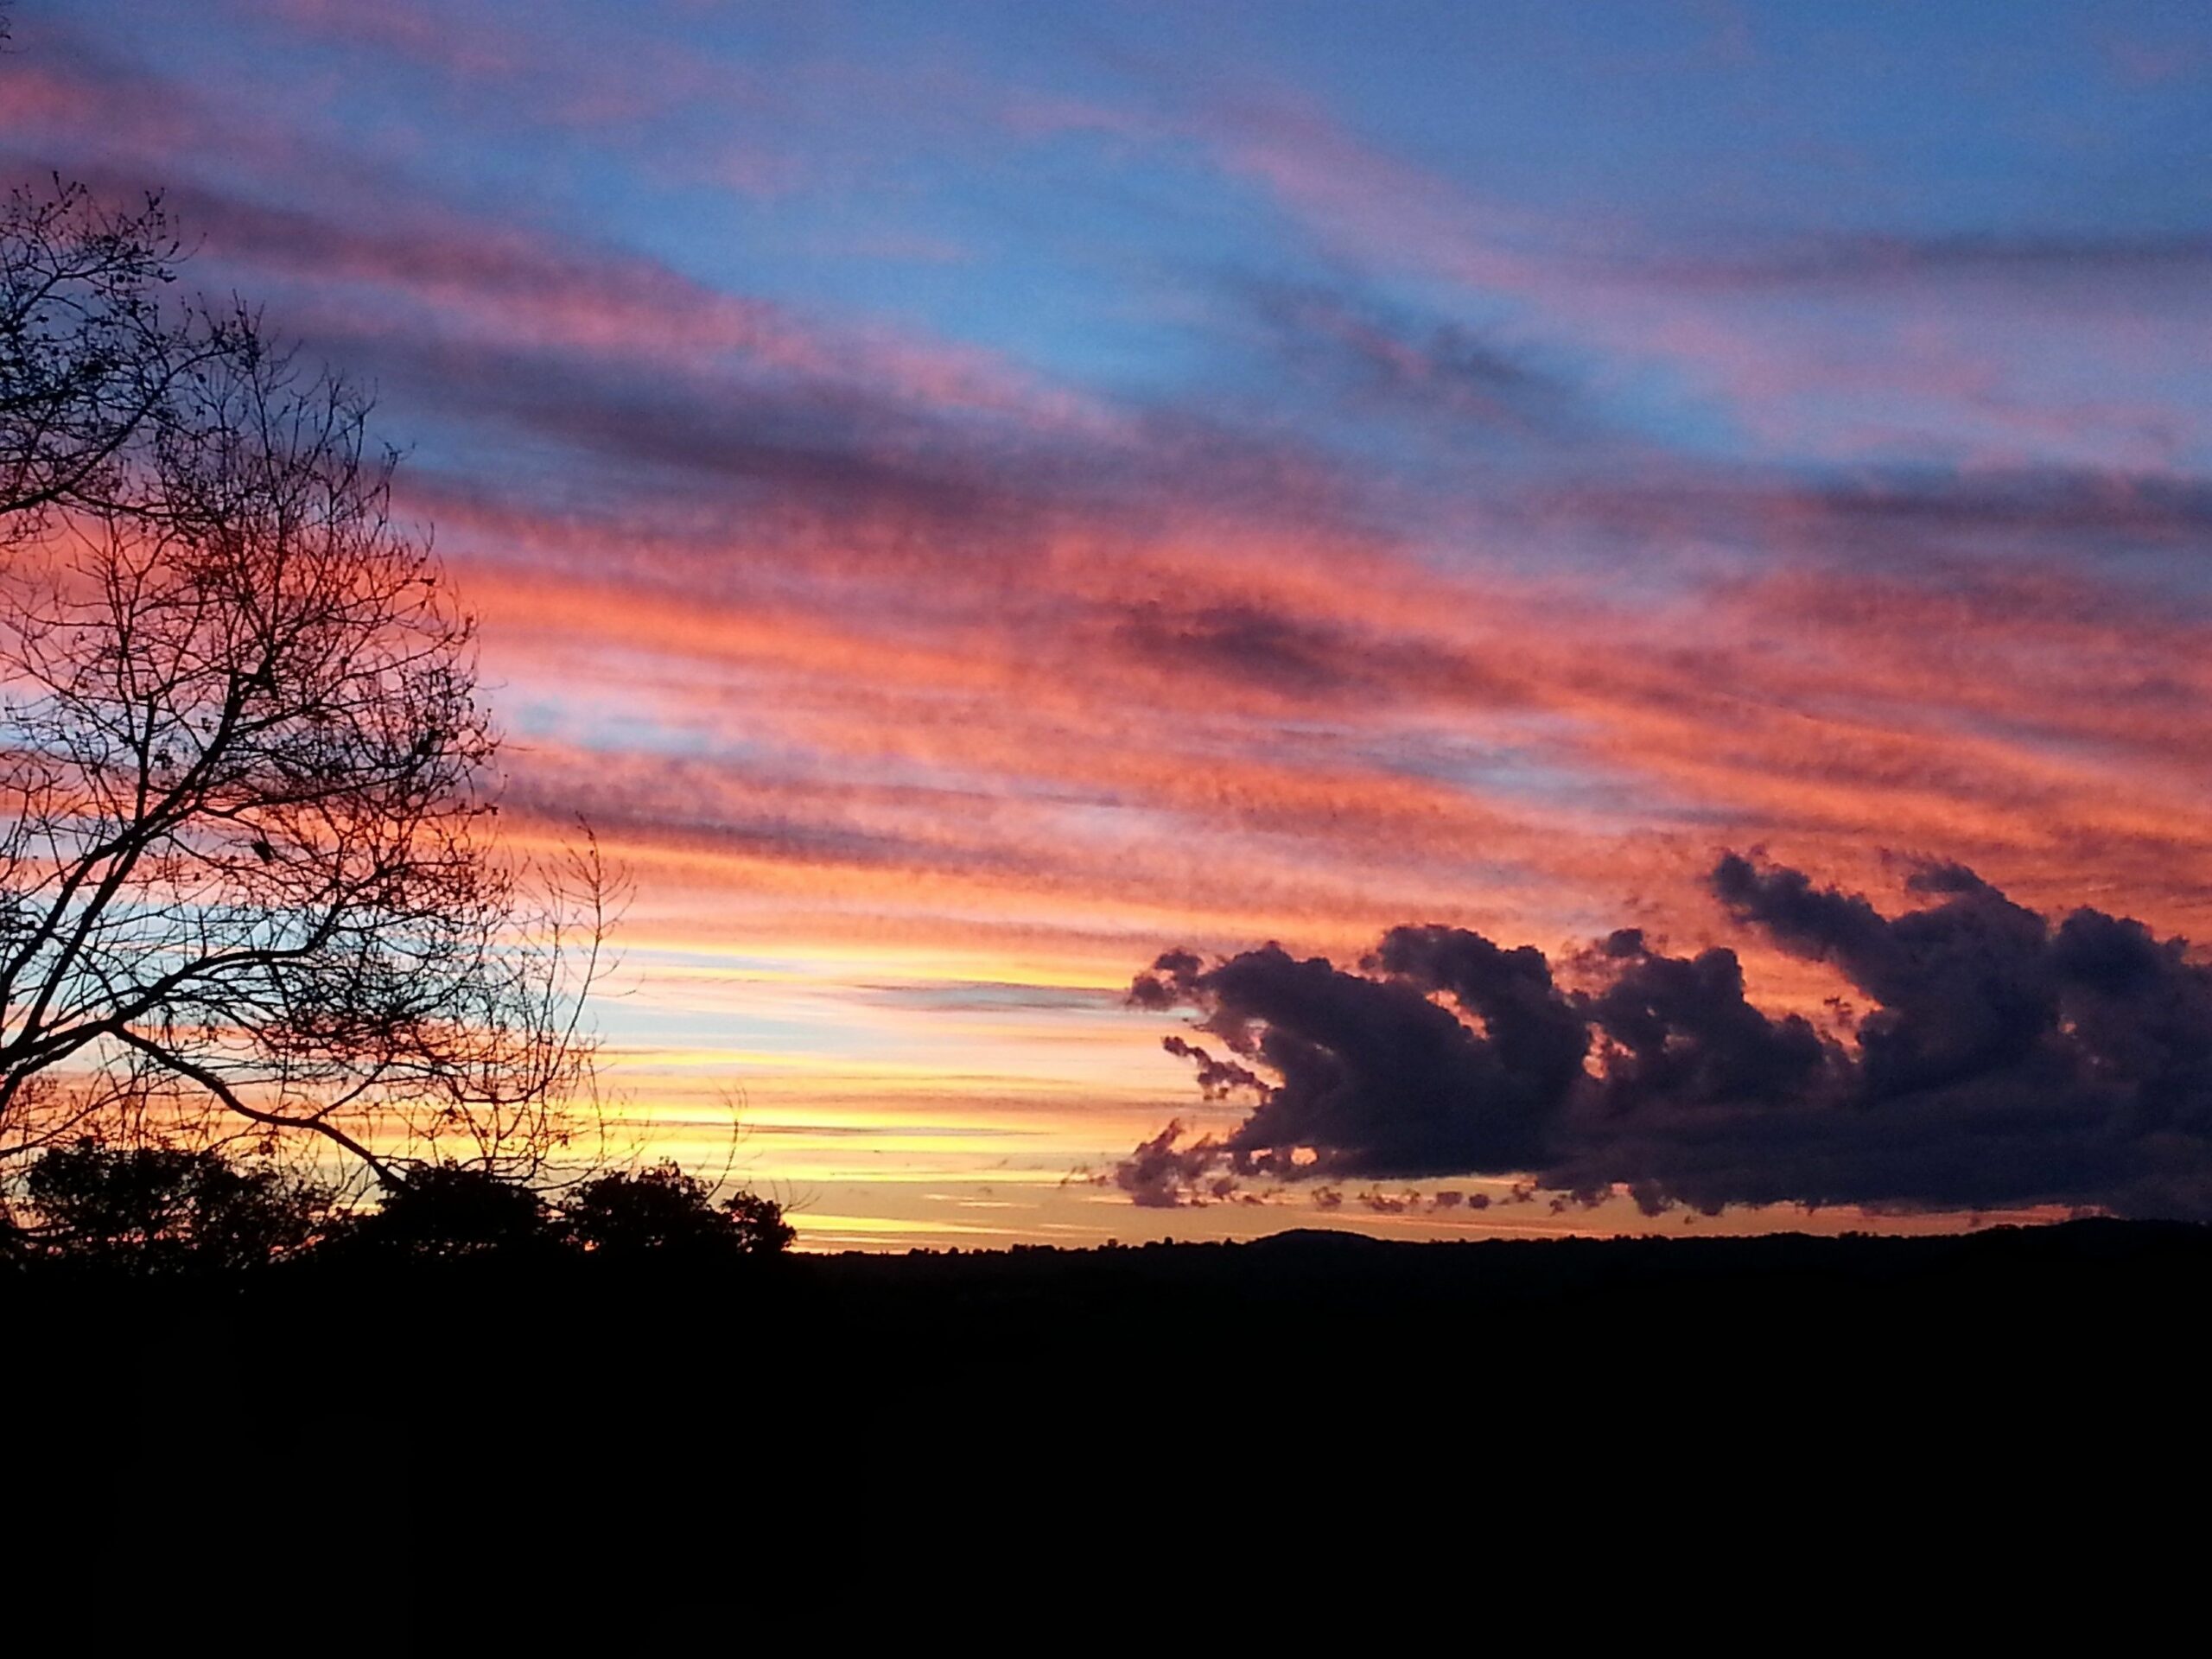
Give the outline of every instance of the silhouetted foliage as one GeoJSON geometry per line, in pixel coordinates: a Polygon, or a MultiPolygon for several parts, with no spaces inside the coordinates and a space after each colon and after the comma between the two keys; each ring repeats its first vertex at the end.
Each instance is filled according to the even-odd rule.
{"type": "Polygon", "coordinates": [[[539,1191],[479,1164],[421,1163],[390,1172],[375,1207],[343,1214],[332,1189],[262,1163],[232,1164],[219,1150],[109,1144],[88,1138],[40,1154],[0,1206],[0,1265],[92,1267],[137,1273],[245,1271],[285,1259],[321,1258],[357,1267],[458,1258],[550,1268],[565,1258],[701,1268],[781,1254],[796,1238],[777,1201],[745,1191],[716,1203],[711,1188],[671,1163],[587,1179],[554,1207],[539,1191]]]}
{"type": "Polygon", "coordinates": [[[544,1254],[558,1249],[562,1240],[545,1203],[533,1189],[480,1166],[446,1163],[417,1165],[386,1180],[380,1206],[353,1219],[334,1243],[339,1253],[355,1256],[428,1258],[544,1254]]]}
{"type": "Polygon", "coordinates": [[[318,1237],[328,1217],[328,1190],[270,1168],[239,1168],[213,1151],[156,1146],[119,1147],[86,1141],[42,1154],[22,1184],[27,1219],[12,1218],[18,1257],[92,1265],[131,1272],[226,1271],[257,1268],[302,1249],[318,1237]]]}
{"type": "Polygon", "coordinates": [[[733,1230],[747,1242],[743,1247],[750,1253],[773,1253],[784,1251],[796,1239],[796,1230],[786,1221],[782,1204],[750,1191],[741,1191],[726,1198],[722,1207],[733,1230]]]}
{"type": "Polygon", "coordinates": [[[706,1185],[670,1162],[632,1173],[609,1173],[579,1185],[563,1205],[563,1214],[572,1239],[585,1249],[613,1258],[661,1257],[702,1260],[776,1254],[786,1249],[796,1236],[778,1202],[749,1192],[740,1192],[716,1206],[706,1185]]]}

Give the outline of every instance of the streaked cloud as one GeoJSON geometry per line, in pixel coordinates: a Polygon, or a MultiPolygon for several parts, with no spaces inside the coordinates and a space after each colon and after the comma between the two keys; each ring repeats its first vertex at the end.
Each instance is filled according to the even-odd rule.
{"type": "MultiPolygon", "coordinates": [[[[1592,23],[1580,58],[1529,25],[1401,8],[1349,54],[1311,17],[1257,40],[1225,18],[1134,27],[1110,7],[1081,32],[1038,16],[824,10],[819,28],[690,11],[266,1],[187,27],[156,6],[38,8],[0,72],[0,152],[118,189],[159,182],[200,240],[192,279],[264,301],[278,324],[380,387],[409,511],[429,520],[484,624],[523,840],[588,815],[638,877],[632,1000],[607,1012],[636,1111],[693,1124],[724,1069],[792,1121],[880,1122],[887,1149],[934,1093],[1006,1110],[1048,1198],[991,1227],[1114,1229],[1109,1188],[1056,1182],[1156,1134],[1180,1096],[1179,1071],[1110,998],[1162,944],[1345,955],[1408,918],[1556,948],[1621,924],[1697,954],[1726,943],[1758,1007],[1808,1014],[1834,976],[1732,925],[1704,882],[1716,847],[1761,843],[1823,881],[1879,891],[1893,854],[1958,860],[2031,909],[2090,903],[2169,935],[2212,933],[2212,563],[2205,203],[2171,181],[2202,79],[2147,73],[2186,46],[2150,29],[2082,57],[2053,13],[2019,24],[2078,100],[2079,144],[2023,130],[2002,76],[1970,97],[1986,154],[1956,149],[1951,111],[1909,90],[1860,116],[1759,102],[1790,20],[1755,7],[1738,51],[1672,22],[1592,23]],[[1493,61],[1568,92],[1575,130],[1474,107],[1493,61]],[[1636,29],[1700,99],[1637,120],[1636,29]],[[1709,194],[1687,169],[1756,137],[1776,154],[1709,194]],[[825,965],[803,996],[753,967],[696,970],[782,952],[825,965]],[[2040,168],[2039,203],[1974,181],[2040,168]],[[1707,130],[1704,105],[1751,111],[1737,138],[1707,130]]],[[[804,1165],[839,1216],[884,1202],[906,1151],[849,1159],[804,1165]]],[[[1502,1225],[1525,1206],[1368,1204],[1354,1179],[1344,1207],[1381,1226],[1502,1225]]],[[[1973,25],[1915,19],[1931,62],[1970,51],[1973,25]]],[[[1200,1102],[1164,1155],[1231,1130],[1234,1111],[1200,1102]]]]}

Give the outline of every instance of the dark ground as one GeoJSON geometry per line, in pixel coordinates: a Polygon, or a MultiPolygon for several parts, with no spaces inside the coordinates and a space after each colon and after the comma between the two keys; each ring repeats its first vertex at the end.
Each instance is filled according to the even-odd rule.
{"type": "Polygon", "coordinates": [[[55,1363],[15,1368],[13,1387],[70,1373],[91,1394],[209,1386],[241,1402],[294,1389],[329,1402],[369,1386],[387,1400],[499,1391],[515,1410],[669,1389],[828,1412],[856,1399],[875,1412],[1004,1400],[1022,1414],[1133,1404],[1122,1386],[1152,1376],[1198,1416],[1211,1383],[1249,1387],[1248,1410],[1286,1410],[1315,1382],[1438,1403],[1476,1391],[1547,1410],[1662,1401],[1694,1412],[1770,1399],[1775,1389],[1877,1414],[1936,1404],[1929,1389],[1971,1384],[1986,1402],[2063,1390],[2199,1398],[2200,1346],[2212,1287],[2212,1229],[2179,1224],[2086,1221],[1946,1237],[1806,1236],[1408,1243],[1333,1232],[1294,1232],[1247,1244],[808,1256],[701,1270],[575,1259],[296,1267],[225,1281],[116,1281],[58,1273],[0,1281],[15,1349],[55,1363]]]}
{"type": "MultiPolygon", "coordinates": [[[[1554,1580],[1639,1557],[1637,1597],[1741,1593],[1695,1575],[1742,1572],[1745,1549],[1805,1586],[1872,1550],[1885,1573],[1980,1592],[1989,1539],[2008,1536],[2006,1596],[2083,1588],[2083,1550],[2114,1539],[2126,1572],[2194,1585],[2202,1555],[2208,1421],[2202,1338],[2212,1277],[2212,1228],[2088,1221],[1936,1239],[1763,1237],[1408,1244],[1308,1232],[1240,1245],[791,1258],[748,1270],[616,1269],[597,1260],[300,1268],[226,1282],[116,1282],[53,1274],[4,1281],[6,1474],[12,1513],[175,1536],[179,1528],[385,1573],[379,1593],[445,1615],[458,1570],[605,1576],[607,1560],[684,1554],[683,1582],[777,1584],[835,1627],[845,1593],[811,1577],[762,1580],[760,1551],[792,1549],[822,1572],[822,1540],[839,1539],[841,1572],[899,1571],[891,1551],[945,1551],[977,1573],[1018,1558],[1088,1594],[1151,1595],[1092,1562],[1102,1535],[1122,1551],[1113,1573],[1141,1573],[1147,1555],[1241,1563],[1355,1618],[1340,1586],[1404,1573],[1415,1598],[1564,1594],[1554,1580]],[[1542,1580],[1502,1582],[1503,1559],[1534,1556],[1542,1580]]],[[[1222,1588],[1187,1576],[1172,1588],[1179,1606],[1222,1588]]]]}

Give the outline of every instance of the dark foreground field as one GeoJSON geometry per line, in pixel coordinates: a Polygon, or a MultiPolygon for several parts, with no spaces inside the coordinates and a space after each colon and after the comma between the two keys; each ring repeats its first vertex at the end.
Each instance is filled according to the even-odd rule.
{"type": "Polygon", "coordinates": [[[1866,1420],[1955,1408],[1999,1411],[2033,1400],[2199,1399],[2201,1340],[2212,1294],[2212,1228],[2086,1220],[1936,1238],[1772,1236],[1416,1243],[1300,1231],[1245,1244],[789,1258],[698,1269],[573,1258],[301,1266],[227,1280],[128,1281],[57,1272],[0,1281],[16,1356],[10,1385],[146,1402],[208,1391],[245,1410],[282,1395],[321,1409],[421,1410],[425,1423],[485,1399],[517,1421],[674,1398],[799,1417],[858,1410],[872,1421],[929,1407],[988,1427],[1155,1402],[1192,1418],[1326,1416],[1315,1391],[1389,1395],[1402,1413],[1479,1397],[1537,1414],[1666,1408],[1713,1417],[1822,1403],[1866,1420]]]}
{"type": "MultiPolygon", "coordinates": [[[[1713,1526],[1815,1578],[1834,1562],[1805,1541],[1816,1531],[1962,1592],[1953,1541],[1999,1529],[2066,1559],[2107,1536],[2132,1571],[2175,1572],[2195,1557],[2208,1432],[2202,1340],[2212,1278],[2212,1229],[2089,1221],[1937,1239],[1777,1237],[1416,1244],[1299,1233],[1244,1245],[788,1259],[704,1273],[578,1259],[305,1267],[225,1281],[124,1281],[54,1274],[5,1281],[7,1460],[14,1512],[168,1538],[200,1528],[383,1574],[380,1592],[444,1617],[475,1570],[582,1575],[604,1593],[607,1560],[709,1555],[684,1580],[722,1594],[723,1574],[834,1624],[846,1592],[760,1577],[771,1547],[866,1576],[919,1548],[969,1562],[1053,1560],[1065,1584],[1098,1572],[1071,1540],[1110,1535],[1128,1565],[1153,1549],[1244,1562],[1306,1592],[1335,1597],[1351,1559],[1371,1587],[1418,1554],[1454,1597],[1500,1549],[1541,1557],[1548,1586],[1591,1551],[1736,1571],[1704,1541],[1713,1526]]],[[[1694,1577],[1667,1593],[1719,1594],[1694,1577]]]]}

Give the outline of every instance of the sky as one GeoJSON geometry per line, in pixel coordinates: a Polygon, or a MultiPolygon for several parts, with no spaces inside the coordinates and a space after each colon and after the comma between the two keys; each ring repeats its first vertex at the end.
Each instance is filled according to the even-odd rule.
{"type": "Polygon", "coordinates": [[[191,284],[247,297],[307,353],[377,388],[380,432],[406,451],[398,491],[480,616],[518,845],[553,844],[583,817],[630,874],[620,974],[600,1010],[609,1098],[650,1148],[719,1166],[736,1110],[741,1178],[791,1198],[809,1247],[1071,1243],[1345,1224],[1407,1236],[1659,1228],[1919,1227],[2085,1205],[2196,1207],[2212,1039],[2201,952],[2212,918],[2212,14],[2196,3],[971,4],[23,0],[0,76],[0,148],[11,175],[164,191],[194,241],[191,284]],[[1939,1136],[1897,1170],[1821,1139],[1726,1179],[1630,1083],[1682,1105],[1678,1057],[1701,1057],[1700,1111],[1781,1072],[1838,1113],[1886,1108],[2024,1153],[2007,1179],[1961,1177],[1939,1136]],[[1535,1139],[1405,1138],[1404,1100],[1520,1086],[1511,1044],[1583,995],[1569,1023],[1612,1058],[1526,1097],[1535,1139]],[[2114,919],[2173,1010],[2163,1026],[2113,1027],[2081,908],[2114,919]],[[2089,1085],[2132,1088],[2129,1135],[2187,1136],[2175,1185],[2078,1129],[2089,1085]],[[1438,1076],[1359,1067],[1369,1015],[1429,1029],[1413,1004],[1458,1007],[1438,1076]],[[1465,977],[1468,937],[1543,953],[1512,958],[1516,1013],[1465,977]],[[1986,1006],[1999,980],[2037,1004],[2013,1041],[1986,1006]],[[1699,975],[1702,1013],[1666,1023],[1657,985],[1699,975]],[[2064,1069],[2048,1120],[2018,1103],[2064,1069]],[[1268,1125],[1325,1095],[1290,1141],[1268,1125]]]}

